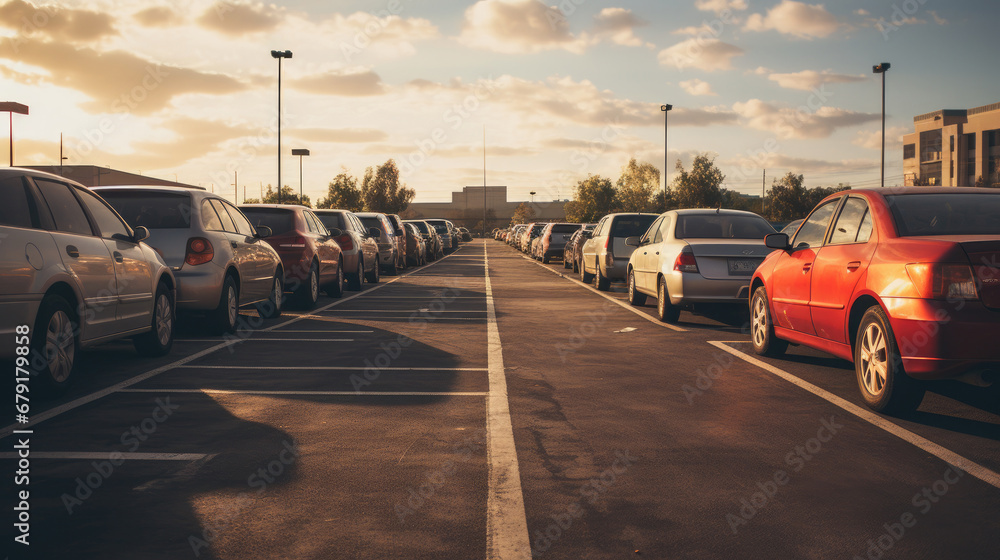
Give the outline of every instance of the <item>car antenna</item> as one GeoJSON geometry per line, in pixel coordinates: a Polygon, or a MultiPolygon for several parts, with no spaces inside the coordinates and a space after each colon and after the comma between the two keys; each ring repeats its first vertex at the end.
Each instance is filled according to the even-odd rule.
{"type": "Polygon", "coordinates": [[[721,207],[722,205],[720,202],[719,205],[716,210],[716,214],[720,214],[721,207]]]}

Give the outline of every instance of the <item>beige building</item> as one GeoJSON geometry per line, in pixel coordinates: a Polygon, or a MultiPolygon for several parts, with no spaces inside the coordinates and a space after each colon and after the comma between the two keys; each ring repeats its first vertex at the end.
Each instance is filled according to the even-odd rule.
{"type": "Polygon", "coordinates": [[[1000,183],[998,175],[998,163],[1000,159],[1000,102],[967,110],[944,109],[914,117],[915,132],[903,136],[904,185],[975,186],[981,179],[990,183],[1000,183]]]}
{"type": "MultiPolygon", "coordinates": [[[[438,218],[447,219],[459,226],[465,226],[471,230],[482,227],[484,208],[484,187],[464,187],[461,192],[452,192],[452,202],[411,203],[401,216],[405,219],[419,219],[438,218]]],[[[500,227],[506,227],[521,201],[507,201],[507,186],[486,186],[486,197],[487,231],[500,227]]],[[[534,202],[525,201],[532,207],[538,221],[561,221],[565,219],[564,205],[568,201],[534,202]]]]}
{"type": "Polygon", "coordinates": [[[118,170],[94,165],[36,165],[22,167],[54,174],[80,183],[86,187],[103,186],[123,186],[127,185],[162,186],[173,186],[193,189],[206,190],[201,187],[118,170]]]}

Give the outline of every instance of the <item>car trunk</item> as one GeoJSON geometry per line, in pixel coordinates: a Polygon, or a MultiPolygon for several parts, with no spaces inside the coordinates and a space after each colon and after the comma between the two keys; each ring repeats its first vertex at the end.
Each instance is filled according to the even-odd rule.
{"type": "Polygon", "coordinates": [[[729,239],[724,241],[716,239],[686,239],[695,257],[699,272],[706,278],[713,279],[725,279],[744,278],[749,279],[763,260],[773,250],[764,246],[762,240],[747,239],[749,240],[729,239]]]}
{"type": "Polygon", "coordinates": [[[975,272],[980,298],[984,305],[991,309],[1000,310],[1000,240],[992,240],[990,241],[980,241],[964,242],[960,244],[968,255],[975,272]]]}
{"type": "MultiPolygon", "coordinates": [[[[150,236],[144,242],[154,249],[163,257],[165,264],[173,269],[178,269],[184,265],[187,247],[189,239],[193,237],[191,229],[149,229],[150,236]]],[[[216,251],[220,248],[214,247],[216,251]]]]}

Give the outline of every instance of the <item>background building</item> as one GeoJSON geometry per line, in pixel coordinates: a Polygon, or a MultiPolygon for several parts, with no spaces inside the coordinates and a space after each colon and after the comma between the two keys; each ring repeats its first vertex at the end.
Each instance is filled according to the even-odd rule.
{"type": "Polygon", "coordinates": [[[94,165],[45,165],[37,166],[23,166],[23,167],[62,176],[89,187],[101,186],[143,185],[152,186],[174,186],[195,189],[206,190],[202,187],[127,172],[94,165]]]}
{"type": "Polygon", "coordinates": [[[967,110],[944,109],[914,117],[915,132],[903,136],[904,180],[906,185],[977,186],[1000,186],[997,167],[1000,160],[1000,102],[967,110]]]}
{"type": "MultiPolygon", "coordinates": [[[[481,230],[483,218],[484,187],[465,187],[459,192],[452,192],[452,202],[411,203],[402,216],[406,219],[443,218],[470,229],[474,233],[481,230]]],[[[527,203],[533,208],[537,221],[565,221],[565,212],[564,207],[567,201],[537,202],[519,201],[507,201],[507,186],[487,186],[485,194],[486,199],[487,233],[495,228],[508,226],[517,207],[523,202],[527,203]]]]}

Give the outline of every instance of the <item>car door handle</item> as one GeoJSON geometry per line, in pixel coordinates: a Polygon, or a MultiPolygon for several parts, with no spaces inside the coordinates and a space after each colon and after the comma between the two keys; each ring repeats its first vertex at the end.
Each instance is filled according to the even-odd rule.
{"type": "Polygon", "coordinates": [[[857,270],[861,266],[861,262],[859,261],[852,261],[847,264],[847,268],[850,272],[851,271],[857,270]]]}
{"type": "Polygon", "coordinates": [[[119,263],[123,263],[123,255],[119,252],[114,250],[113,255],[115,262],[119,263]]]}
{"type": "Polygon", "coordinates": [[[812,266],[811,262],[810,264],[803,265],[803,273],[807,273],[811,270],[812,266]]]}
{"type": "Polygon", "coordinates": [[[238,243],[234,241],[230,241],[231,247],[234,249],[238,248],[238,243]]]}
{"type": "Polygon", "coordinates": [[[79,258],[79,251],[77,247],[71,245],[67,245],[69,246],[66,246],[66,252],[70,257],[75,258],[79,258]]]}

